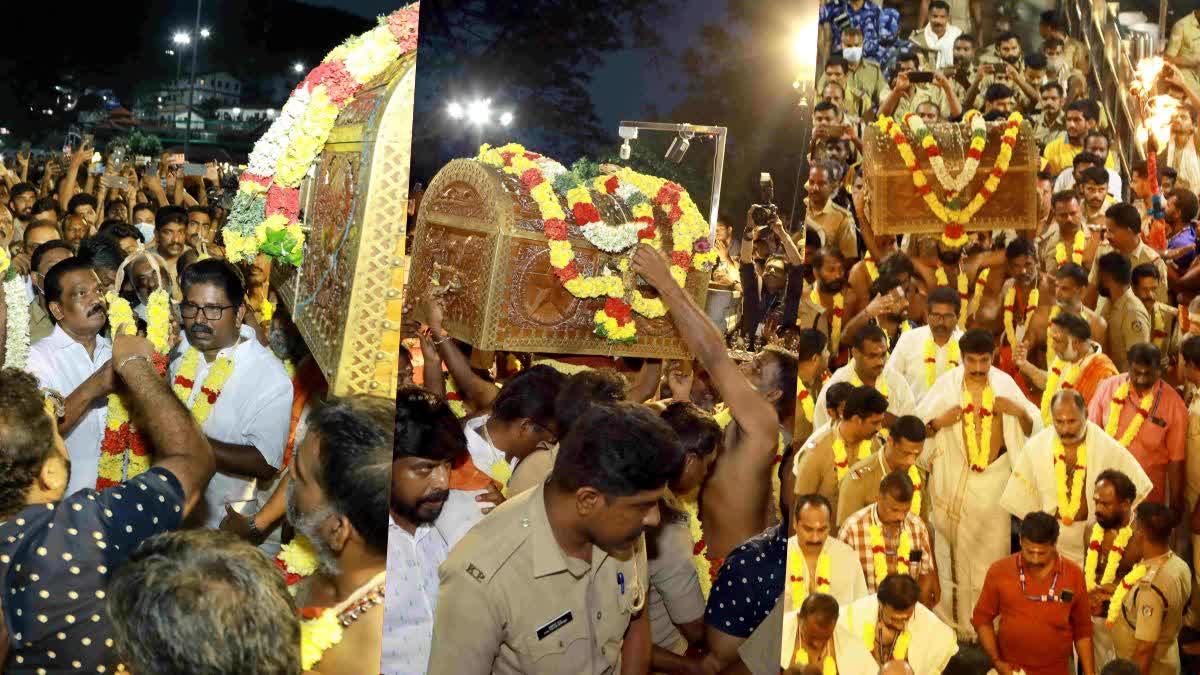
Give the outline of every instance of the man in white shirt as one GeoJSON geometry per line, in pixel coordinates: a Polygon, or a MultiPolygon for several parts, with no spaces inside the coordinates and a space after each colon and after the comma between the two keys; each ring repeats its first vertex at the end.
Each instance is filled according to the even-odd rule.
{"type": "MultiPolygon", "coordinates": [[[[1110,142],[1107,136],[1098,131],[1090,131],[1084,138],[1084,152],[1103,160],[1108,157],[1110,142]]],[[[1053,190],[1056,193],[1074,188],[1078,179],[1077,168],[1073,163],[1072,167],[1066,168],[1056,177],[1053,190]]],[[[1108,174],[1107,193],[1116,200],[1122,199],[1123,183],[1119,173],[1110,168],[1104,167],[1108,174]]],[[[1093,165],[1103,167],[1103,163],[1093,165]]]]}
{"type": "Polygon", "coordinates": [[[72,468],[66,494],[96,486],[101,445],[107,417],[107,396],[113,391],[114,383],[111,362],[111,342],[99,334],[107,322],[107,309],[100,280],[91,265],[74,256],[58,262],[46,275],[43,283],[49,311],[56,325],[51,334],[31,347],[27,367],[43,387],[65,395],[65,414],[59,426],[64,436],[72,468]]]}
{"type": "Polygon", "coordinates": [[[505,488],[518,463],[544,443],[553,444],[556,440],[556,428],[554,402],[566,378],[548,365],[535,365],[520,373],[504,386],[492,403],[488,414],[468,420],[464,425],[468,450],[475,467],[505,488]]]}
{"type": "Polygon", "coordinates": [[[959,651],[954,631],[940,620],[932,611],[919,602],[920,588],[915,580],[905,574],[890,574],[880,585],[877,595],[870,595],[842,608],[839,619],[839,626],[864,643],[870,650],[877,667],[895,658],[906,657],[915,675],[937,675],[942,673],[949,661],[959,651]],[[908,651],[903,657],[896,653],[897,642],[902,634],[907,634],[908,651]]]}
{"type": "Polygon", "coordinates": [[[910,40],[921,49],[925,51],[924,65],[926,70],[940,70],[954,65],[954,44],[957,38],[963,34],[963,29],[950,23],[950,5],[943,0],[933,0],[928,7],[928,22],[924,28],[913,31],[910,40]]]}
{"type": "Polygon", "coordinates": [[[858,329],[853,337],[851,353],[852,358],[848,364],[838,369],[825,384],[815,404],[813,425],[816,429],[829,421],[829,416],[825,403],[826,393],[830,386],[839,382],[849,382],[856,387],[865,385],[873,387],[888,399],[888,419],[883,423],[889,428],[894,419],[914,412],[916,407],[909,385],[903,376],[887,365],[888,352],[886,333],[876,324],[867,324],[858,329]]]}
{"type": "Polygon", "coordinates": [[[437,522],[450,495],[448,483],[452,461],[467,452],[466,440],[456,418],[443,399],[416,387],[403,387],[396,393],[397,410],[393,451],[386,595],[380,672],[384,675],[416,675],[425,673],[428,667],[439,581],[438,568],[455,542],[447,537],[437,522]]]}
{"type": "Polygon", "coordinates": [[[958,346],[958,341],[963,332],[957,328],[961,309],[961,298],[955,289],[948,287],[939,287],[932,290],[928,295],[926,319],[929,325],[904,332],[897,341],[888,363],[888,367],[901,375],[909,385],[915,402],[919,403],[939,376],[961,365],[962,359],[958,346]]]}
{"type": "MultiPolygon", "coordinates": [[[[190,265],[181,279],[184,298],[180,310],[185,336],[170,372],[175,392],[193,413],[214,450],[218,469],[190,521],[216,529],[225,515],[226,504],[241,514],[254,513],[269,499],[283,458],[290,425],[293,389],[289,376],[277,357],[257,341],[254,328],[243,324],[245,289],[240,272],[225,260],[210,259],[190,265]]],[[[278,534],[274,532],[263,546],[269,554],[278,550],[278,534]]]]}

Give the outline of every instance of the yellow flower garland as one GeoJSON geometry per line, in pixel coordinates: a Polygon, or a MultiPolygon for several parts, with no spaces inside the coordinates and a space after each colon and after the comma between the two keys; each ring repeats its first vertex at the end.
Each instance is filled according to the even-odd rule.
{"type": "MultiPolygon", "coordinates": [[[[834,465],[838,481],[841,481],[845,475],[851,463],[848,456],[848,452],[845,441],[840,437],[834,440],[833,447],[834,465]]],[[[855,461],[860,461],[870,456],[871,452],[872,439],[868,438],[859,444],[855,461]]]]}
{"type": "Polygon", "coordinates": [[[797,400],[800,404],[800,407],[806,420],[811,424],[813,420],[815,412],[815,405],[811,394],[803,382],[797,377],[797,400]]]}
{"type": "Polygon", "coordinates": [[[147,338],[159,354],[167,354],[170,348],[170,298],[166,290],[162,288],[158,288],[149,295],[147,306],[147,338]]]}
{"type": "MultiPolygon", "coordinates": [[[[1074,236],[1072,251],[1070,255],[1070,262],[1079,265],[1083,265],[1083,256],[1086,243],[1086,238],[1081,228],[1074,236]]],[[[1061,241],[1056,245],[1055,252],[1055,258],[1058,265],[1065,265],[1068,261],[1068,256],[1065,244],[1061,241]]]]}
{"type": "Polygon", "coordinates": [[[877,264],[873,257],[869,253],[864,257],[863,261],[866,267],[870,281],[873,282],[878,279],[879,275],[877,264]]]}
{"type": "MultiPolygon", "coordinates": [[[[874,387],[884,398],[889,398],[889,390],[885,379],[882,374],[876,379],[874,387]]],[[[858,387],[864,386],[864,381],[859,377],[856,372],[852,376],[850,382],[853,386],[858,387]]]]}
{"type": "MultiPolygon", "coordinates": [[[[1003,318],[1005,334],[1010,346],[1015,347],[1018,343],[1015,328],[1014,318],[1016,297],[1016,284],[1014,283],[1006,293],[1004,301],[1004,310],[1003,318]]],[[[1023,320],[1023,328],[1027,331],[1033,315],[1037,308],[1040,298],[1039,290],[1036,286],[1029,293],[1023,320]]]]}
{"type": "Polygon", "coordinates": [[[1105,566],[1100,579],[1096,580],[1099,554],[1101,549],[1105,531],[1099,524],[1095,524],[1092,529],[1085,561],[1085,578],[1088,591],[1092,591],[1097,585],[1104,586],[1114,583],[1120,563],[1132,534],[1132,526],[1126,526],[1117,532],[1107,554],[1105,566]]]}
{"type": "Polygon", "coordinates": [[[1111,628],[1120,616],[1124,599],[1128,592],[1147,574],[1148,570],[1145,564],[1139,563],[1123,578],[1118,586],[1114,589],[1106,619],[1106,625],[1111,628]]]}
{"type": "Polygon", "coordinates": [[[713,580],[712,564],[708,556],[708,548],[699,514],[699,489],[685,495],[675,495],[669,489],[665,496],[665,501],[670,507],[687,514],[689,530],[693,544],[693,563],[696,569],[703,597],[707,600],[709,596],[713,580]]]}
{"type": "Polygon", "coordinates": [[[488,473],[501,487],[501,493],[506,499],[508,496],[508,484],[512,475],[512,469],[509,464],[505,459],[501,458],[493,462],[488,473]]]}
{"type": "Polygon", "coordinates": [[[914,492],[910,512],[919,517],[921,512],[922,502],[923,483],[918,468],[914,465],[909,467],[907,474],[914,487],[914,492]]]}
{"type": "Polygon", "coordinates": [[[341,642],[344,632],[339,618],[333,609],[326,609],[317,618],[301,622],[301,657],[303,670],[309,670],[319,662],[326,651],[341,642]]]}
{"type": "MultiPolygon", "coordinates": [[[[870,543],[872,548],[875,582],[878,586],[888,575],[890,570],[887,560],[885,543],[881,526],[877,525],[869,526],[870,543]]],[[[912,541],[907,529],[902,529],[899,540],[895,558],[895,573],[900,574],[910,574],[909,560],[912,547],[912,541]]]]}
{"type": "MultiPolygon", "coordinates": [[[[210,415],[213,407],[223,388],[233,373],[233,361],[228,357],[220,357],[212,364],[205,378],[200,391],[191,407],[192,414],[197,423],[202,426],[210,415]]],[[[178,399],[187,406],[193,390],[201,356],[200,352],[193,347],[189,347],[182,360],[180,369],[173,383],[173,389],[178,399]]]]}
{"type": "Polygon", "coordinates": [[[791,586],[792,607],[798,610],[811,592],[829,595],[832,571],[830,554],[823,552],[818,556],[816,572],[815,589],[810,589],[806,580],[808,576],[807,562],[803,554],[788,556],[788,581],[791,586]]]}
{"type": "Polygon", "coordinates": [[[1149,413],[1150,407],[1153,403],[1153,391],[1147,394],[1137,406],[1137,412],[1123,433],[1118,437],[1118,430],[1120,414],[1124,406],[1129,401],[1131,394],[1128,378],[1116,391],[1112,400],[1108,419],[1105,428],[1105,432],[1117,440],[1123,446],[1128,449],[1136,436],[1149,413]]]}
{"type": "MultiPolygon", "coordinates": [[[[924,360],[926,387],[931,389],[938,376],[937,369],[937,346],[931,334],[925,341],[924,360]]],[[[961,353],[958,341],[950,340],[948,347],[947,361],[950,369],[958,367],[961,363],[961,353]]]]}
{"type": "Polygon", "coordinates": [[[1066,449],[1060,438],[1056,436],[1054,447],[1054,463],[1056,486],[1056,493],[1059,519],[1064,525],[1071,526],[1081,507],[1084,491],[1084,483],[1087,471],[1087,463],[1086,444],[1080,444],[1077,453],[1075,468],[1072,474],[1068,493],[1068,485],[1066,471],[1066,449]]]}
{"type": "Polygon", "coordinates": [[[990,268],[986,268],[979,273],[976,280],[974,293],[970,305],[969,313],[973,316],[978,311],[986,286],[990,273],[990,268]]]}
{"type": "MultiPolygon", "coordinates": [[[[809,665],[809,655],[801,642],[797,646],[793,665],[797,667],[803,667],[809,665]]],[[[837,675],[838,671],[835,659],[833,655],[827,654],[823,660],[822,675],[837,675]]]]}
{"type": "MultiPolygon", "coordinates": [[[[906,660],[907,654],[911,640],[911,635],[906,628],[901,634],[897,636],[894,646],[892,656],[893,660],[906,660]]],[[[864,633],[863,637],[865,646],[875,659],[875,644],[876,624],[873,622],[867,622],[864,626],[864,633]]]]}
{"type": "MultiPolygon", "coordinates": [[[[830,318],[830,352],[836,354],[840,346],[842,323],[844,312],[844,293],[836,293],[833,298],[832,316],[830,318]]],[[[812,303],[818,307],[823,307],[818,289],[815,286],[812,290],[809,298],[812,303]]]]}
{"type": "Polygon", "coordinates": [[[973,398],[969,390],[963,389],[963,413],[962,420],[968,447],[968,456],[971,470],[977,473],[981,473],[990,465],[991,435],[992,425],[990,420],[994,404],[994,393],[989,383],[983,391],[981,403],[978,410],[974,404],[973,398]],[[977,438],[976,433],[977,418],[983,422],[982,438],[977,438]]]}
{"type": "Polygon", "coordinates": [[[277,557],[285,566],[285,572],[304,577],[309,576],[316,572],[319,567],[319,560],[314,545],[302,534],[296,533],[291,542],[282,545],[277,557]]]}
{"type": "Polygon", "coordinates": [[[1081,364],[1078,362],[1070,364],[1066,371],[1066,379],[1061,379],[1067,364],[1060,359],[1055,358],[1052,363],[1041,400],[1041,412],[1044,424],[1047,428],[1052,425],[1052,417],[1051,404],[1054,396],[1060,388],[1060,379],[1062,388],[1071,389],[1075,388],[1081,375],[1081,364]]]}

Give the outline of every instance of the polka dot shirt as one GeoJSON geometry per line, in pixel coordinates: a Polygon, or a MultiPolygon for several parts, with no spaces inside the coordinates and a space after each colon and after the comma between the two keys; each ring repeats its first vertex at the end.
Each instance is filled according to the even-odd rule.
{"type": "Polygon", "coordinates": [[[787,539],[785,528],[780,524],[752,538],[737,548],[727,556],[711,589],[705,612],[705,623],[726,634],[743,639],[748,638],[770,613],[784,592],[787,539]]]}
{"type": "Polygon", "coordinates": [[[182,517],[183,491],[177,479],[167,470],[156,468],[106,492],[82,489],[58,503],[31,506],[0,524],[0,587],[11,646],[3,672],[36,674],[97,673],[115,672],[111,656],[112,632],[105,606],[109,576],[146,538],[178,527],[182,517]]]}

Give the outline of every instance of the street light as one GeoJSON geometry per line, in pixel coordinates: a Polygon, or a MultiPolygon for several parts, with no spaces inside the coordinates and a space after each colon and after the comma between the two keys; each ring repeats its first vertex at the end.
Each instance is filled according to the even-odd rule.
{"type": "Polygon", "coordinates": [[[486,125],[490,120],[491,115],[490,104],[490,99],[476,99],[468,104],[466,112],[467,118],[470,123],[480,127],[486,125]]]}
{"type": "Polygon", "coordinates": [[[187,32],[181,31],[177,31],[172,38],[174,44],[182,46],[190,44],[191,40],[191,36],[187,32]]]}
{"type": "Polygon", "coordinates": [[[464,112],[462,105],[457,102],[451,102],[448,106],[447,113],[452,119],[459,120],[463,118],[464,112]]]}
{"type": "Polygon", "coordinates": [[[206,27],[201,29],[199,32],[201,38],[206,39],[210,38],[211,32],[209,28],[206,27]]]}
{"type": "Polygon", "coordinates": [[[502,113],[500,117],[500,123],[504,126],[510,126],[513,121],[513,113],[505,111],[507,112],[502,113]]]}
{"type": "Polygon", "coordinates": [[[300,62],[295,62],[292,67],[294,72],[298,74],[303,73],[305,68],[304,64],[300,62]]]}

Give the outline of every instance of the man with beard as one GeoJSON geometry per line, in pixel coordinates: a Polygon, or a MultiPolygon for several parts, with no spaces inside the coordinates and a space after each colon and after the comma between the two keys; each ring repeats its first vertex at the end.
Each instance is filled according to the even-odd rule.
{"type": "Polygon", "coordinates": [[[1095,499],[1095,489],[1100,476],[1109,470],[1120,472],[1135,484],[1135,500],[1144,499],[1153,487],[1149,478],[1129,452],[1099,426],[1088,420],[1083,396],[1077,391],[1066,389],[1054,394],[1050,407],[1053,424],[1031,438],[1014,462],[1011,476],[1000,499],[1000,506],[1019,519],[1034,511],[1041,511],[1056,516],[1060,524],[1059,553],[1081,567],[1084,563],[1088,536],[1098,517],[1087,508],[1095,499]],[[1060,476],[1067,489],[1059,490],[1060,476]]]}
{"type": "Polygon", "coordinates": [[[1144,572],[1140,577],[1132,580],[1127,576],[1121,583],[1134,586],[1124,596],[1112,627],[1112,635],[1117,657],[1133,661],[1144,675],[1173,675],[1182,671],[1177,641],[1192,588],[1191,573],[1186,563],[1171,551],[1170,540],[1178,521],[1175,513],[1162,504],[1148,503],[1139,504],[1135,511],[1134,534],[1130,547],[1139,562],[1135,568],[1144,572]]]}
{"type": "Polygon", "coordinates": [[[832,197],[838,187],[843,172],[837,165],[827,161],[815,162],[810,169],[806,188],[808,196],[804,199],[805,213],[805,224],[813,226],[820,234],[822,247],[837,249],[845,261],[853,260],[859,257],[854,216],[850,211],[833,202],[832,197]]]}
{"type": "Polygon", "coordinates": [[[1048,315],[1050,305],[1048,301],[1054,290],[1050,279],[1042,277],[1039,271],[1036,249],[1032,242],[1023,238],[1018,238],[1006,245],[1004,274],[991,273],[975,314],[976,322],[1002,338],[999,354],[999,368],[1014,379],[1023,393],[1027,394],[1027,387],[1015,364],[1014,353],[1019,345],[1032,343],[1036,340],[1030,328],[1039,315],[1048,315]]]}
{"type": "Polygon", "coordinates": [[[211,209],[206,206],[197,205],[187,208],[187,214],[186,233],[188,245],[198,251],[205,251],[212,244],[216,234],[211,209]]]}
{"type": "Polygon", "coordinates": [[[876,453],[853,463],[838,488],[836,522],[843,523],[854,513],[878,500],[880,480],[895,471],[904,472],[914,484],[913,512],[928,524],[930,501],[925,488],[929,476],[915,465],[922,453],[926,437],[926,428],[920,418],[909,415],[898,418],[890,428],[886,440],[876,453]]]}
{"type": "Polygon", "coordinates": [[[780,666],[785,672],[806,675],[813,673],[869,673],[874,664],[862,641],[839,624],[840,609],[838,600],[828,594],[814,592],[805,598],[799,608],[787,616],[780,662],[780,666]]]}
{"type": "Polygon", "coordinates": [[[1083,197],[1083,222],[1089,225],[1094,225],[1103,223],[1108,210],[1118,202],[1109,194],[1107,186],[1108,178],[1107,171],[1101,166],[1092,166],[1082,171],[1076,188],[1083,197]]]}
{"type": "Polygon", "coordinates": [[[1133,509],[1137,500],[1137,491],[1129,477],[1118,471],[1111,470],[1100,473],[1095,482],[1094,501],[1096,525],[1088,531],[1083,545],[1087,547],[1087,556],[1092,562],[1084,566],[1088,586],[1093,626],[1093,641],[1096,665],[1102,668],[1115,658],[1112,636],[1106,622],[1108,605],[1117,584],[1134,565],[1125,554],[1132,534],[1133,509]]]}
{"type": "Polygon", "coordinates": [[[1033,116],[1034,137],[1040,148],[1048,143],[1051,139],[1065,132],[1065,121],[1062,108],[1064,97],[1063,85],[1059,82],[1051,80],[1040,87],[1040,112],[1033,116]]]}
{"type": "MultiPolygon", "coordinates": [[[[1108,325],[1104,318],[1083,302],[1088,289],[1088,274],[1085,268],[1072,262],[1060,266],[1055,273],[1055,290],[1056,308],[1051,308],[1050,319],[1062,313],[1073,314],[1084,319],[1089,326],[1092,338],[1103,347],[1107,337],[1108,325]]],[[[1047,335],[1040,319],[1036,319],[1030,327],[1039,335],[1047,335]]]]}
{"type": "Polygon", "coordinates": [[[825,335],[814,329],[804,329],[799,332],[795,347],[797,358],[797,387],[791,448],[795,448],[803,445],[813,433],[815,414],[815,396],[819,394],[823,376],[827,373],[828,354],[827,349],[828,340],[825,335]]]}
{"type": "Polygon", "coordinates": [[[913,31],[909,38],[912,43],[926,52],[927,70],[943,70],[953,64],[953,46],[955,41],[964,31],[963,27],[951,23],[951,7],[945,0],[925,0],[922,14],[928,17],[928,21],[923,27],[913,31]]]}
{"type": "Polygon", "coordinates": [[[467,452],[466,441],[457,419],[443,399],[416,387],[406,387],[397,391],[391,486],[391,519],[388,542],[388,583],[383,633],[383,656],[379,671],[385,675],[426,672],[433,633],[434,612],[438,597],[438,568],[446,559],[453,544],[435,523],[449,495],[448,480],[452,463],[467,452]]]}
{"type": "Polygon", "coordinates": [[[44,280],[45,299],[55,327],[49,336],[31,346],[27,368],[43,386],[66,396],[65,413],[60,422],[69,456],[75,467],[67,490],[68,494],[96,485],[101,442],[105,431],[107,395],[112,392],[111,342],[101,334],[107,322],[106,305],[100,280],[91,265],[77,258],[66,258],[50,269],[44,280]]]}
{"type": "Polygon", "coordinates": [[[1008,675],[1022,671],[1028,675],[1067,675],[1073,646],[1084,675],[1095,675],[1092,641],[1092,626],[1084,574],[1078,565],[1059,556],[1055,548],[1058,537],[1058,521],[1048,514],[1034,511],[1021,520],[1019,553],[1001,558],[990,565],[979,601],[975,606],[972,622],[978,632],[981,646],[991,659],[997,674],[1008,675]]]}
{"type": "Polygon", "coordinates": [[[927,325],[902,333],[896,342],[888,362],[888,367],[902,375],[908,384],[917,403],[921,401],[939,376],[961,365],[961,356],[958,352],[957,343],[962,333],[958,327],[960,314],[963,310],[959,294],[955,289],[943,286],[935,288],[928,294],[926,315],[927,325]]]}
{"type": "Polygon", "coordinates": [[[903,471],[894,471],[881,479],[876,501],[854,513],[840,526],[838,538],[854,550],[869,592],[876,592],[886,576],[893,574],[903,574],[916,580],[920,587],[920,600],[930,607],[936,605],[940,592],[938,578],[933,559],[932,536],[924,521],[911,511],[916,492],[912,480],[903,471]]]}
{"type": "MultiPolygon", "coordinates": [[[[1107,195],[1114,203],[1122,198],[1123,183],[1119,173],[1113,169],[1102,166],[1110,154],[1110,139],[1100,131],[1091,131],[1086,134],[1084,141],[1084,151],[1074,157],[1072,171],[1064,170],[1055,178],[1054,191],[1077,190],[1081,195],[1083,173],[1089,166],[1103,169],[1107,176],[1107,195]]],[[[1091,213],[1097,213],[1095,204],[1100,204],[1100,197],[1097,192],[1095,203],[1090,205],[1091,213]]],[[[1102,222],[1103,210],[1099,210],[1097,219],[1088,219],[1088,223],[1102,222]]]]}
{"type": "Polygon", "coordinates": [[[1099,312],[1107,324],[1108,332],[1105,344],[1116,368],[1121,372],[1128,370],[1128,351],[1133,345],[1149,342],[1151,334],[1151,319],[1145,307],[1131,291],[1131,265],[1129,259],[1119,253],[1113,252],[1101,256],[1097,261],[1096,270],[1098,274],[1099,295],[1106,300],[1099,312]]]}
{"type": "Polygon", "coordinates": [[[723,557],[737,546],[767,528],[778,508],[779,495],[773,494],[773,479],[782,455],[780,423],[795,404],[796,356],[776,347],[766,347],[739,368],[728,355],[723,338],[701,309],[671,277],[666,258],[650,246],[642,246],[634,253],[633,268],[661,294],[673,322],[688,348],[709,376],[726,407],[715,417],[724,430],[722,450],[703,488],[698,508],[707,546],[705,554],[717,569],[723,557]]]}
{"type": "Polygon", "coordinates": [[[9,198],[8,207],[15,219],[18,233],[22,233],[27,226],[33,222],[33,206],[37,199],[37,187],[30,183],[22,182],[13,186],[9,191],[9,198]]]}
{"type": "Polygon", "coordinates": [[[943,375],[919,406],[917,415],[925,421],[932,436],[918,465],[930,475],[929,494],[933,497],[931,521],[937,535],[937,566],[943,587],[956,590],[944,593],[939,613],[957,630],[961,639],[973,637],[968,617],[982,588],[988,565],[1010,551],[1010,515],[997,503],[1011,475],[1012,463],[1016,461],[1029,438],[1043,427],[1039,412],[1023,395],[1011,377],[993,365],[996,345],[991,331],[976,328],[966,332],[958,343],[965,364],[943,375]]]}
{"type": "Polygon", "coordinates": [[[1153,490],[1145,499],[1150,502],[1169,504],[1179,517],[1184,514],[1184,466],[1188,425],[1187,409],[1178,393],[1161,379],[1162,372],[1161,353],[1153,344],[1141,343],[1130,348],[1128,354],[1129,372],[1109,378],[1101,383],[1089,407],[1089,419],[1104,428],[1132,453],[1153,483],[1153,490]]]}
{"type": "Polygon", "coordinates": [[[801,294],[797,323],[802,328],[813,328],[825,334],[830,341],[831,362],[837,362],[844,337],[842,330],[857,304],[857,299],[853,292],[845,290],[845,278],[846,262],[841,253],[835,249],[823,248],[809,259],[816,279],[815,289],[801,294]]]}
{"type": "Polygon", "coordinates": [[[647,584],[644,530],[659,524],[659,503],[670,480],[683,468],[684,450],[670,427],[642,405],[620,402],[589,409],[561,442],[552,475],[546,483],[506,501],[463,538],[440,567],[440,588],[429,668],[430,673],[543,673],[616,672],[619,668],[648,669],[651,649],[649,620],[645,611],[647,584]]]}
{"type": "Polygon", "coordinates": [[[178,288],[179,284],[179,277],[176,272],[177,262],[187,247],[187,211],[181,207],[175,206],[167,206],[159,209],[155,216],[155,244],[152,250],[158,254],[167,264],[167,268],[172,280],[172,286],[178,288]]]}
{"type": "MultiPolygon", "coordinates": [[[[1071,167],[1074,157],[1084,150],[1083,143],[1087,133],[1097,128],[1099,124],[1100,107],[1096,101],[1089,99],[1080,99],[1072,102],[1066,107],[1065,120],[1065,130],[1062,135],[1050,141],[1043,149],[1042,157],[1047,163],[1046,169],[1052,174],[1056,176],[1066,169],[1071,167]]],[[[1105,161],[1105,168],[1115,169],[1115,163],[1111,155],[1105,161]]]]}
{"type": "Polygon", "coordinates": [[[1074,390],[1082,396],[1086,405],[1091,403],[1098,387],[1102,381],[1119,373],[1111,360],[1101,350],[1099,345],[1090,339],[1092,334],[1087,321],[1076,315],[1064,312],[1058,314],[1051,322],[1048,341],[1048,353],[1054,356],[1046,371],[1030,363],[1025,352],[1018,352],[1017,359],[1018,366],[1034,387],[1042,390],[1043,423],[1048,425],[1050,417],[1050,400],[1059,391],[1074,390]]]}
{"type": "MultiPolygon", "coordinates": [[[[205,491],[204,502],[194,515],[193,523],[216,529],[226,513],[225,505],[246,516],[258,510],[270,497],[277,471],[282,464],[291,415],[293,390],[290,379],[279,360],[256,340],[254,329],[243,324],[245,291],[238,271],[226,261],[211,259],[191,265],[183,277],[183,303],[179,306],[185,337],[169,372],[177,394],[192,411],[214,450],[218,472],[205,491]]],[[[263,547],[269,553],[278,548],[278,535],[274,533],[263,547]]]]}
{"type": "MultiPolygon", "coordinates": [[[[393,402],[378,398],[358,396],[326,401],[311,420],[311,426],[293,461],[287,496],[287,520],[310,543],[319,562],[319,573],[302,582],[296,596],[298,607],[328,606],[343,627],[342,640],[324,650],[309,671],[328,674],[375,672],[380,665],[389,534],[388,491],[395,490],[392,429],[398,421],[393,402]]],[[[445,468],[430,460],[423,468],[402,460],[400,491],[390,500],[396,516],[415,527],[437,513],[445,483],[445,468]],[[413,483],[404,481],[405,468],[420,476],[413,483]],[[414,511],[405,512],[410,503],[414,511]]]]}
{"type": "Polygon", "coordinates": [[[1087,234],[1084,230],[1079,198],[1073,190],[1055,191],[1051,199],[1052,222],[1037,238],[1037,248],[1043,272],[1053,274],[1064,265],[1072,264],[1088,268],[1091,262],[1085,258],[1087,251],[1087,234]]]}
{"type": "Polygon", "coordinates": [[[866,645],[873,660],[872,670],[857,671],[862,673],[875,672],[883,665],[895,660],[906,660],[915,675],[940,675],[958,650],[954,632],[921,602],[921,588],[913,578],[905,574],[891,574],[879,584],[878,594],[867,596],[845,607],[838,625],[866,645]]]}
{"type": "Polygon", "coordinates": [[[846,400],[842,420],[828,426],[824,432],[813,435],[804,446],[796,462],[794,492],[798,494],[818,494],[830,502],[832,518],[839,514],[838,504],[839,486],[851,465],[872,455],[876,449],[877,435],[884,425],[888,402],[878,391],[869,386],[861,386],[854,389],[846,400]]]}
{"type": "Polygon", "coordinates": [[[1168,239],[1167,250],[1164,254],[1164,259],[1168,261],[1169,290],[1196,290],[1192,279],[1182,282],[1196,257],[1197,232],[1196,220],[1200,213],[1200,200],[1192,190],[1181,188],[1170,191],[1166,207],[1166,219],[1168,239]]]}
{"type": "MultiPolygon", "coordinates": [[[[93,489],[96,459],[69,458],[56,424],[63,412],[57,403],[48,402],[32,376],[11,368],[0,371],[0,461],[7,469],[0,497],[0,576],[5,579],[4,618],[5,672],[77,673],[116,672],[111,651],[114,630],[105,604],[109,580],[144,539],[176,528],[194,505],[213,471],[213,453],[151,363],[153,347],[139,336],[121,335],[113,346],[113,360],[101,368],[97,387],[111,391],[119,386],[127,395],[132,410],[140,412],[141,429],[158,449],[152,469],[100,493],[93,489]],[[91,463],[92,481],[77,491],[70,491],[74,469],[87,471],[91,463]]],[[[57,274],[52,273],[50,286],[58,287],[57,274]]]]}
{"type": "Polygon", "coordinates": [[[866,385],[873,388],[887,400],[887,418],[884,422],[886,427],[897,417],[912,413],[915,408],[911,391],[903,375],[887,366],[888,342],[886,335],[878,325],[868,324],[857,330],[853,337],[850,362],[836,371],[826,383],[817,400],[814,412],[814,426],[819,427],[829,421],[825,403],[825,394],[830,386],[839,382],[848,382],[857,387],[866,385]]]}
{"type": "Polygon", "coordinates": [[[1178,355],[1177,327],[1178,321],[1178,309],[1158,300],[1159,289],[1166,286],[1166,278],[1159,276],[1159,271],[1153,264],[1140,264],[1131,270],[1131,290],[1137,299],[1142,303],[1150,317],[1151,334],[1150,341],[1162,352],[1165,367],[1169,370],[1178,355]]]}
{"type": "MultiPolygon", "coordinates": [[[[1105,213],[1106,234],[1104,242],[1100,245],[1097,251],[1098,256],[1113,252],[1119,253],[1130,261],[1131,268],[1144,264],[1152,264],[1158,272],[1160,279],[1167,279],[1166,265],[1159,254],[1141,239],[1141,220],[1136,208],[1129,203],[1119,203],[1110,207],[1105,213]]],[[[1160,286],[1155,295],[1156,300],[1164,303],[1168,301],[1166,284],[1160,286]]],[[[1095,283],[1097,269],[1094,265],[1092,272],[1093,283],[1095,283]]]]}

